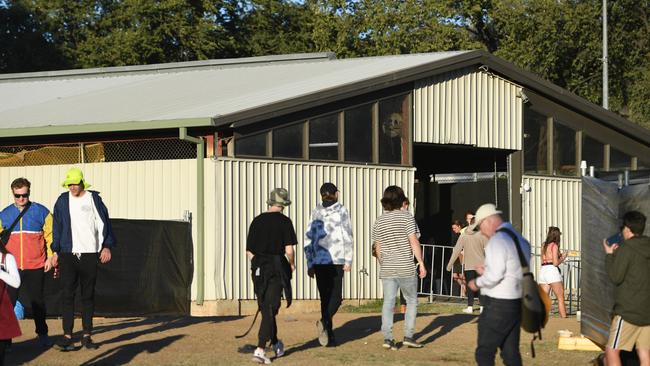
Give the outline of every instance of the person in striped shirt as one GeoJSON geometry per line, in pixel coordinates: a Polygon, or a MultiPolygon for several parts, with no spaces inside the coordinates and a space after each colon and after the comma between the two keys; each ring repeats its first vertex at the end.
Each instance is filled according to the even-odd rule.
{"type": "Polygon", "coordinates": [[[376,249],[380,266],[379,276],[383,285],[382,330],[384,338],[383,348],[397,350],[397,346],[392,334],[393,320],[393,310],[398,289],[402,291],[407,303],[404,325],[404,336],[403,345],[420,349],[422,345],[413,338],[417,306],[417,280],[415,276],[417,270],[420,278],[424,278],[427,272],[424,266],[420,244],[417,236],[418,230],[414,217],[407,211],[400,210],[406,198],[401,187],[395,186],[390,186],[385,189],[381,202],[385,212],[375,221],[372,231],[372,241],[376,249]]]}

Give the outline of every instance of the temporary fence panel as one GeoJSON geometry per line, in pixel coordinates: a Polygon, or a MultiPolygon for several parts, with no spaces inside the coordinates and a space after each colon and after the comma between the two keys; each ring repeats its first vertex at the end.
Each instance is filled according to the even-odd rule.
{"type": "Polygon", "coordinates": [[[474,68],[468,68],[449,72],[427,79],[416,82],[414,93],[414,142],[423,143],[472,145],[476,147],[521,150],[522,146],[522,137],[523,103],[520,95],[521,87],[497,75],[474,68]]]}
{"type": "Polygon", "coordinates": [[[250,274],[250,265],[245,255],[246,238],[248,227],[253,218],[267,209],[266,201],[270,190],[279,187],[287,188],[292,204],[283,211],[293,222],[298,239],[296,254],[296,269],[293,282],[295,299],[318,299],[318,294],[315,281],[307,276],[307,269],[303,249],[305,232],[311,212],[320,199],[319,188],[325,182],[333,182],[340,189],[340,202],[349,210],[352,222],[355,249],[352,271],[344,276],[344,297],[370,299],[382,296],[376,260],[371,255],[371,229],[375,219],[383,213],[380,201],[384,189],[390,185],[400,185],[408,196],[413,192],[414,172],[413,168],[269,160],[220,158],[216,162],[214,177],[216,181],[217,220],[214,229],[220,247],[216,256],[219,260],[216,276],[218,280],[217,290],[219,298],[230,299],[255,299],[250,274]]]}

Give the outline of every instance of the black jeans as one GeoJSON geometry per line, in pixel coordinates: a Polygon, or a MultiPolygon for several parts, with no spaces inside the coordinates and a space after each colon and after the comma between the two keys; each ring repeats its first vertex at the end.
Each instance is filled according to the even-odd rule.
{"type": "Polygon", "coordinates": [[[21,294],[26,293],[29,300],[29,307],[31,308],[37,335],[48,335],[48,327],[46,323],[46,312],[44,300],[43,288],[45,273],[43,268],[38,269],[31,269],[19,270],[21,280],[21,284],[18,289],[8,286],[7,287],[12,304],[15,306],[16,302],[21,294]]]}
{"type": "Polygon", "coordinates": [[[321,313],[323,325],[331,336],[332,331],[332,319],[338,310],[342,302],[342,288],[344,271],[343,270],[343,265],[332,265],[314,265],[314,271],[320,296],[321,306],[321,313]]]}
{"type": "Polygon", "coordinates": [[[282,284],[280,277],[276,275],[268,279],[267,285],[262,299],[258,299],[258,303],[262,317],[258,335],[258,347],[265,348],[267,343],[275,344],[278,342],[277,333],[276,314],[277,316],[281,304],[282,284]]]}
{"type": "Polygon", "coordinates": [[[10,340],[0,340],[0,366],[4,366],[5,352],[6,348],[11,344],[10,340]]]}
{"type": "MultiPolygon", "coordinates": [[[[468,287],[465,289],[467,290],[468,306],[468,307],[472,307],[474,304],[474,299],[480,295],[479,291],[474,292],[468,287]]],[[[464,272],[466,283],[469,283],[472,279],[476,279],[477,277],[477,272],[474,270],[466,270],[464,272]]]]}
{"type": "Polygon", "coordinates": [[[94,295],[99,257],[98,253],[82,253],[79,258],[75,254],[69,253],[59,253],[59,262],[60,274],[63,288],[62,295],[62,318],[64,335],[72,335],[74,320],[74,299],[77,286],[79,284],[81,288],[82,320],[83,331],[84,335],[91,335],[93,327],[92,320],[94,312],[94,295]]]}
{"type": "Polygon", "coordinates": [[[500,349],[501,357],[505,365],[510,366],[517,366],[522,365],[521,355],[519,349],[521,314],[521,300],[517,299],[513,300],[497,299],[485,296],[481,296],[481,303],[484,307],[483,311],[479,317],[477,346],[475,354],[475,358],[478,365],[494,365],[497,348],[500,349]]]}

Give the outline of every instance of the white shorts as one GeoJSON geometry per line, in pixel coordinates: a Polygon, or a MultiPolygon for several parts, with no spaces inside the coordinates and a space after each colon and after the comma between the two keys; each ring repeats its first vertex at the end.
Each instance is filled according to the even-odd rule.
{"type": "Polygon", "coordinates": [[[539,272],[538,283],[541,284],[549,284],[553,283],[562,282],[562,278],[558,268],[552,265],[542,265],[539,272]]]}

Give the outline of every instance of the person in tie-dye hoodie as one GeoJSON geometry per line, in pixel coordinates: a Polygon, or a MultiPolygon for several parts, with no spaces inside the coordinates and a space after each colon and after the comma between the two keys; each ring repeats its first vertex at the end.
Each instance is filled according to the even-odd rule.
{"type": "Polygon", "coordinates": [[[316,322],[318,333],[318,340],[321,346],[336,346],[333,330],[332,319],[342,302],[342,294],[343,274],[350,271],[353,258],[353,238],[349,212],[339,201],[339,191],[333,183],[325,183],[319,188],[322,200],[311,213],[311,218],[306,231],[305,252],[308,268],[308,274],[312,279],[315,275],[321,300],[321,310],[322,318],[316,322]]]}

